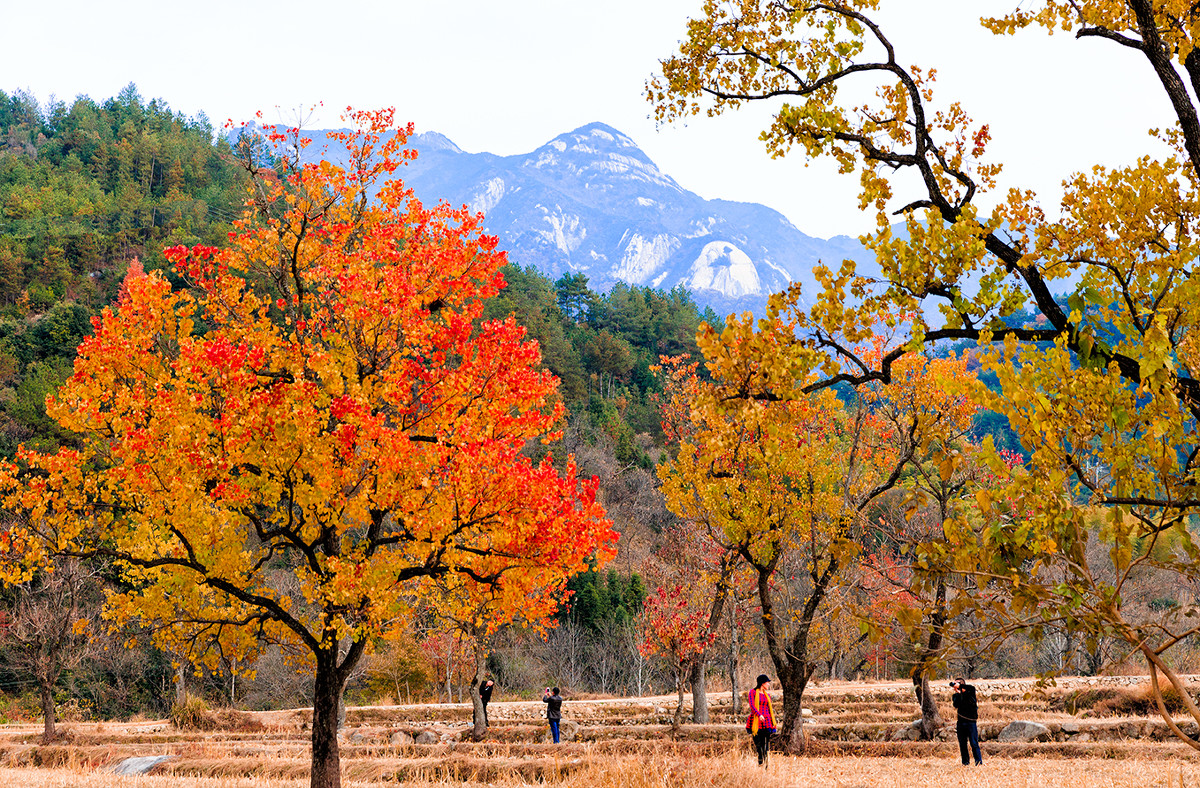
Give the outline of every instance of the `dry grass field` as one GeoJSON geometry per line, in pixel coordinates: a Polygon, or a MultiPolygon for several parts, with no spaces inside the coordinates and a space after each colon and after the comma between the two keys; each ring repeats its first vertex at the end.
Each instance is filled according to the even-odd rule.
{"type": "MultiPolygon", "coordinates": [[[[903,735],[916,714],[910,688],[902,684],[822,686],[808,694],[810,754],[806,757],[775,756],[765,773],[754,764],[740,718],[731,713],[728,696],[714,695],[710,725],[688,725],[674,736],[665,723],[669,717],[669,698],[579,699],[565,704],[572,740],[559,746],[545,743],[542,703],[513,701],[491,705],[492,726],[484,743],[467,741],[469,710],[465,705],[426,705],[350,708],[342,745],[344,785],[473,786],[581,786],[585,788],[779,788],[810,785],[849,788],[940,788],[948,786],[1110,788],[1200,786],[1200,755],[1155,731],[1156,720],[1145,715],[1143,691],[1136,687],[1097,687],[1084,684],[1047,690],[1010,682],[981,689],[985,763],[981,768],[960,766],[950,727],[934,742],[908,741],[903,735]],[[1050,729],[1036,741],[1000,742],[997,733],[1011,720],[1042,721],[1050,729]],[[412,736],[423,731],[432,744],[414,744],[412,736]]],[[[61,740],[43,746],[34,726],[0,726],[0,785],[27,788],[253,788],[307,786],[309,711],[299,709],[264,713],[220,712],[212,730],[177,730],[164,721],[70,724],[61,740]],[[170,755],[151,776],[117,777],[110,768],[128,757],[170,755]]]]}
{"type": "MultiPolygon", "coordinates": [[[[562,784],[595,788],[719,788],[817,786],[832,788],[941,788],[977,786],[981,788],[1046,788],[1051,785],[1077,788],[1169,788],[1200,785],[1200,769],[1196,763],[1173,760],[1115,760],[1026,758],[989,760],[981,767],[963,767],[949,759],[865,757],[776,758],[765,773],[748,757],[656,760],[629,755],[600,758],[541,783],[513,775],[488,782],[444,777],[387,784],[427,788],[452,785],[467,788],[477,785],[517,786],[562,784]]],[[[308,784],[305,778],[257,777],[205,777],[170,775],[120,777],[100,771],[78,768],[0,768],[0,785],[28,788],[278,788],[301,788],[308,784]]],[[[374,781],[346,780],[345,786],[379,785],[374,781]]]]}

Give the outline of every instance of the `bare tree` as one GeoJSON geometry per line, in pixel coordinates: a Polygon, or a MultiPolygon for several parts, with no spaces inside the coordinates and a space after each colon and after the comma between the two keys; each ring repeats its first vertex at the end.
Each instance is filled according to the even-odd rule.
{"type": "Polygon", "coordinates": [[[50,741],[56,737],[56,715],[54,689],[63,672],[78,667],[94,650],[92,644],[97,642],[87,630],[97,622],[102,600],[100,574],[75,559],[63,559],[52,564],[28,581],[17,586],[17,595],[8,626],[4,633],[14,666],[29,673],[38,685],[44,721],[43,740],[50,741]]]}

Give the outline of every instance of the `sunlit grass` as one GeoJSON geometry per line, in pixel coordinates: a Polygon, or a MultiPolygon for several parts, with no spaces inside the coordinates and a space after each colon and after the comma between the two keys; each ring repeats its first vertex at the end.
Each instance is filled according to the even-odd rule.
{"type": "MultiPolygon", "coordinates": [[[[764,788],[816,785],[834,788],[948,788],[952,786],[977,786],[981,788],[1044,788],[1048,786],[1071,786],[1081,788],[1127,788],[1147,786],[1171,787],[1200,784],[1200,764],[1182,760],[1015,759],[993,758],[980,767],[961,767],[955,760],[902,758],[789,758],[775,755],[768,769],[762,771],[749,756],[738,754],[723,758],[662,759],[633,756],[592,757],[556,778],[552,773],[543,773],[544,782],[529,780],[517,774],[490,780],[487,785],[518,786],[556,784],[606,788],[741,788],[748,785],[764,788]]],[[[217,788],[289,788],[307,785],[307,779],[280,776],[238,777],[161,776],[119,777],[107,772],[82,769],[0,768],[0,784],[30,788],[217,788]]],[[[398,783],[415,787],[452,785],[469,786],[483,783],[446,777],[398,783]]],[[[346,788],[380,783],[346,779],[346,788]]]]}

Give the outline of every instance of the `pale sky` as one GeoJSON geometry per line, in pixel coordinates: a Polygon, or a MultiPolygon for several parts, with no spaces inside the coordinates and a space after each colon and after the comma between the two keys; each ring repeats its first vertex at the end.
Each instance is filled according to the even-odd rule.
{"type": "MultiPolygon", "coordinates": [[[[80,93],[102,101],[133,81],[144,98],[161,97],[174,109],[190,115],[204,111],[215,125],[249,119],[260,109],[268,119],[294,120],[299,108],[325,103],[313,127],[335,126],[340,108],[396,106],[398,120],[415,122],[419,131],[439,131],[470,152],[527,153],[557,135],[593,121],[605,122],[629,135],[668,175],[703,197],[758,202],[779,210],[804,232],[819,237],[867,232],[873,220],[857,211],[856,179],[839,176],[824,162],[806,167],[802,156],[771,161],[756,138],[769,116],[764,105],[713,119],[698,116],[686,126],[656,129],[644,96],[644,82],[673,51],[702,0],[457,0],[450,2],[343,0],[338,2],[241,0],[181,3],[176,0],[61,0],[7,4],[4,10],[5,44],[0,49],[0,90],[29,89],[44,101],[52,95],[68,102],[80,93]]],[[[1113,44],[1033,31],[998,39],[974,23],[982,13],[1003,13],[1019,0],[884,0],[899,60],[937,69],[940,101],[960,100],[973,117],[990,123],[993,151],[1007,164],[1003,184],[1038,190],[1048,211],[1056,205],[1061,179],[1095,164],[1124,165],[1149,148],[1147,128],[1167,123],[1169,107],[1143,59],[1113,44]]]]}

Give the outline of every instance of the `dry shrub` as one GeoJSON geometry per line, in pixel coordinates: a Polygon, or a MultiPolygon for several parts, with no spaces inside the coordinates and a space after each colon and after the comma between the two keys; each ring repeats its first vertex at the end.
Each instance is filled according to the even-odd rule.
{"type": "Polygon", "coordinates": [[[265,731],[265,725],[253,714],[229,708],[223,708],[211,713],[215,729],[248,733],[256,733],[265,731]]]}
{"type": "MultiPolygon", "coordinates": [[[[1095,716],[1121,716],[1144,717],[1158,716],[1159,712],[1151,686],[1147,684],[1134,687],[1095,688],[1068,693],[1064,706],[1065,710],[1073,714],[1090,710],[1095,716]]],[[[1163,700],[1168,712],[1175,714],[1183,711],[1185,707],[1180,693],[1171,685],[1162,689],[1163,700]]]]}
{"type": "Polygon", "coordinates": [[[174,705],[171,710],[169,717],[170,721],[178,730],[214,730],[217,726],[217,719],[211,712],[207,704],[202,698],[188,694],[183,701],[174,705]]]}

